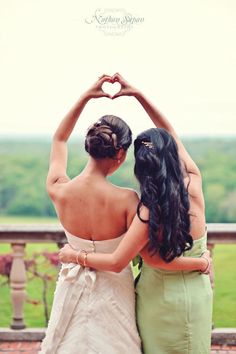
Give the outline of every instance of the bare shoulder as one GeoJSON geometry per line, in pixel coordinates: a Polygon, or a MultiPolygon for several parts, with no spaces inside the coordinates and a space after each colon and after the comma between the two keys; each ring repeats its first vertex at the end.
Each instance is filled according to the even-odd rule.
{"type": "Polygon", "coordinates": [[[139,196],[137,191],[131,188],[123,188],[124,192],[131,197],[138,199],[139,199],[139,196]]]}
{"type": "Polygon", "coordinates": [[[195,174],[189,173],[188,177],[185,182],[188,190],[189,195],[194,198],[199,198],[197,197],[202,196],[202,181],[201,174],[195,174]]]}
{"type": "Polygon", "coordinates": [[[130,213],[132,213],[137,210],[136,209],[140,199],[138,193],[134,189],[125,187],[121,187],[113,185],[113,198],[117,201],[119,201],[119,205],[123,207],[127,212],[129,214],[131,210],[134,210],[130,213]]]}
{"type": "Polygon", "coordinates": [[[46,186],[47,192],[49,196],[53,201],[57,199],[61,199],[63,197],[66,188],[71,181],[71,180],[68,176],[64,176],[59,178],[53,183],[48,183],[48,181],[46,182],[46,186]]]}
{"type": "Polygon", "coordinates": [[[125,211],[126,217],[126,222],[127,228],[130,226],[133,220],[136,213],[138,204],[140,199],[139,198],[138,194],[135,190],[128,188],[120,188],[120,197],[119,195],[120,204],[121,206],[122,204],[125,211]]]}
{"type": "Polygon", "coordinates": [[[137,204],[139,201],[139,197],[138,193],[134,189],[122,187],[119,187],[117,186],[118,189],[117,190],[119,194],[121,199],[125,199],[128,202],[133,204],[134,202],[137,206],[137,204]]]}

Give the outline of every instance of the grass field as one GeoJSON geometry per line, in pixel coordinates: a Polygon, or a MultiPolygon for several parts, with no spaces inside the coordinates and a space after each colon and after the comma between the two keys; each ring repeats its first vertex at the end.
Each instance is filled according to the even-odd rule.
{"type": "MultiPolygon", "coordinates": [[[[216,245],[214,251],[215,284],[214,297],[214,311],[213,318],[215,327],[236,327],[236,256],[236,245],[216,245]]],[[[25,321],[27,326],[38,327],[45,326],[43,308],[42,304],[34,305],[28,302],[25,305],[25,321]]],[[[10,293],[8,285],[5,285],[0,287],[0,306],[1,310],[0,319],[0,327],[7,327],[10,325],[11,317],[11,312],[10,293]]],[[[28,297],[32,300],[41,300],[42,292],[42,284],[40,279],[27,281],[27,291],[28,297]]],[[[53,219],[17,218],[0,218],[0,224],[13,223],[53,223],[57,222],[57,219],[53,219]]],[[[34,252],[41,252],[45,250],[53,252],[57,250],[57,245],[41,244],[36,245],[31,244],[27,244],[26,251],[27,257],[31,257],[34,252]]],[[[48,301],[51,306],[55,284],[55,280],[49,283],[48,296],[48,301]]],[[[10,245],[4,244],[0,244],[0,254],[9,253],[11,250],[10,245]]],[[[57,271],[52,265],[48,272],[56,277],[57,271]]],[[[0,285],[6,279],[0,276],[0,285]]],[[[43,271],[47,271],[47,269],[42,269],[43,271]]]]}
{"type": "Polygon", "coordinates": [[[58,219],[56,218],[48,217],[44,217],[40,218],[25,216],[27,217],[21,216],[0,216],[0,225],[5,224],[30,224],[44,223],[48,224],[53,223],[58,223],[58,219]]]}
{"type": "Polygon", "coordinates": [[[236,327],[236,261],[236,245],[216,245],[214,252],[215,285],[214,294],[214,310],[213,315],[214,323],[216,327],[236,327]]]}

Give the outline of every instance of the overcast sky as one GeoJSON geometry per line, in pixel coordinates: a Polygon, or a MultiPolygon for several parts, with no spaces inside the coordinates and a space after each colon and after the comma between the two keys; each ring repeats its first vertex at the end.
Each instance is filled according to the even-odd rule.
{"type": "MultiPolygon", "coordinates": [[[[0,0],[0,93],[1,97],[0,110],[0,134],[53,134],[60,121],[77,99],[101,74],[106,73],[111,75],[118,71],[131,83],[143,91],[171,121],[180,135],[236,135],[236,0],[147,0],[143,1],[111,0],[98,1],[58,0],[0,0]],[[114,27],[114,20],[121,28],[114,27]]],[[[132,98],[120,98],[114,101],[103,99],[90,101],[81,116],[75,132],[83,134],[88,126],[104,114],[115,114],[127,120],[135,134],[152,126],[141,106],[132,98]]]]}

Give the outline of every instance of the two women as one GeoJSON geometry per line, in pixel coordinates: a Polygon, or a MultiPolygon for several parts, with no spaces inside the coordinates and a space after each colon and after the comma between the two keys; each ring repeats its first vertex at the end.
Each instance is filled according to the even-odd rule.
{"type": "Polygon", "coordinates": [[[204,211],[200,172],[187,153],[170,124],[141,93],[131,87],[120,75],[116,74],[112,77],[104,76],[89,90],[80,99],[64,119],[54,136],[47,187],[67,236],[69,244],[62,249],[60,256],[63,263],[56,289],[50,320],[45,339],[42,346],[42,353],[52,352],[57,353],[141,353],[139,336],[135,324],[133,281],[129,264],[130,260],[140,253],[144,261],[142,273],[137,286],[137,319],[142,340],[144,353],[209,353],[211,322],[211,291],[209,277],[192,270],[208,271],[209,258],[183,258],[182,253],[199,257],[206,249],[206,241],[204,211]],[[85,147],[90,156],[87,166],[79,176],[71,180],[66,176],[66,143],[84,106],[91,98],[110,97],[101,90],[104,81],[119,81],[122,89],[114,98],[124,95],[131,95],[136,97],[150,116],[156,126],[165,129],[152,129],[141,134],[135,141],[135,173],[141,187],[141,198],[140,202],[134,191],[117,187],[109,183],[106,177],[117,169],[125,159],[127,149],[131,142],[131,132],[125,123],[115,116],[104,116],[88,130],[85,147]]]}

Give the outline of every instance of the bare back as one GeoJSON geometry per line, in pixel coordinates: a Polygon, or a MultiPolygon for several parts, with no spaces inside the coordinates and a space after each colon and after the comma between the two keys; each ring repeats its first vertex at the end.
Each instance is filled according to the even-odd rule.
{"type": "Polygon", "coordinates": [[[58,197],[53,201],[60,221],[65,229],[74,235],[82,238],[96,240],[104,240],[118,237],[126,232],[135,214],[138,201],[138,197],[134,191],[129,189],[119,187],[112,184],[104,178],[90,175],[84,175],[82,174],[62,185],[58,197]]]}

